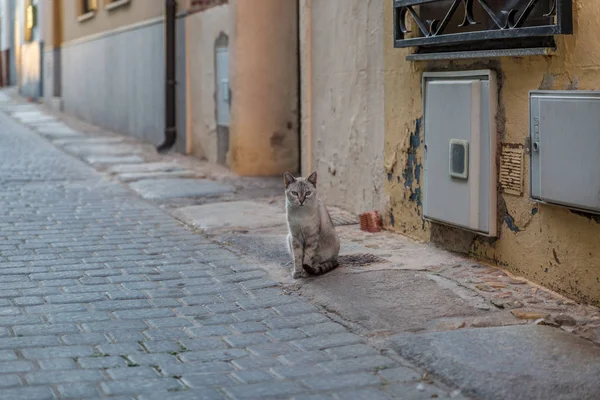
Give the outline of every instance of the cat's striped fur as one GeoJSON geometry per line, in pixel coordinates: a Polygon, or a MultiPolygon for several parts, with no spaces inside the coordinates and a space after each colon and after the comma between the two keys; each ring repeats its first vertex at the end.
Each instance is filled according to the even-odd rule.
{"type": "Polygon", "coordinates": [[[288,249],[294,259],[294,267],[292,275],[295,279],[309,275],[318,275],[323,274],[337,267],[340,248],[340,242],[332,221],[324,203],[319,200],[317,193],[317,175],[315,171],[307,178],[295,178],[287,172],[284,175],[286,202],[286,212],[289,232],[287,239],[288,249]]]}

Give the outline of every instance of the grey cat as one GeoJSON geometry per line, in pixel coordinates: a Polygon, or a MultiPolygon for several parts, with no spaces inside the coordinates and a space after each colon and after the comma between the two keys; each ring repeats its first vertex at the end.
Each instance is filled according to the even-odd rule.
{"type": "Polygon", "coordinates": [[[337,267],[340,248],[340,242],[332,221],[324,203],[319,200],[317,193],[317,173],[315,172],[306,178],[300,177],[296,178],[286,171],[284,175],[286,202],[286,213],[289,232],[287,238],[288,250],[293,257],[294,265],[292,277],[296,279],[310,275],[319,275],[332,270],[337,267]]]}

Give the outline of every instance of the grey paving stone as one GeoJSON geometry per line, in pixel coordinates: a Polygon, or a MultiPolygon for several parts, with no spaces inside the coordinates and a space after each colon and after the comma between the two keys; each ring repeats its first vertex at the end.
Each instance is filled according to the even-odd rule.
{"type": "Polygon", "coordinates": [[[292,328],[296,328],[308,325],[312,325],[321,323],[325,322],[329,322],[329,319],[325,316],[319,313],[312,313],[310,314],[303,314],[295,316],[285,317],[275,317],[266,319],[263,321],[268,327],[273,329],[292,328]]]}
{"type": "Polygon", "coordinates": [[[196,351],[186,352],[180,355],[180,359],[185,362],[203,362],[224,361],[228,361],[247,356],[248,352],[242,349],[222,349],[218,350],[196,351]]]}
{"type": "Polygon", "coordinates": [[[44,370],[66,370],[75,369],[76,365],[72,358],[56,358],[54,359],[47,359],[39,361],[40,368],[44,370]]]}
{"type": "Polygon", "coordinates": [[[264,332],[268,330],[263,324],[256,322],[242,322],[238,323],[234,323],[230,325],[233,329],[235,331],[242,334],[249,333],[264,332]]]}
{"type": "Polygon", "coordinates": [[[99,397],[99,393],[96,384],[92,383],[78,382],[73,382],[68,384],[58,385],[57,388],[59,392],[64,398],[71,399],[88,399],[95,398],[99,397]]]}
{"type": "Polygon", "coordinates": [[[313,313],[320,311],[314,306],[308,303],[300,301],[282,305],[275,306],[274,309],[279,315],[288,316],[300,314],[313,313]]]}
{"type": "Polygon", "coordinates": [[[103,378],[102,374],[96,370],[71,370],[67,371],[47,371],[33,372],[26,374],[26,381],[32,385],[53,384],[72,382],[99,381],[103,378]]]}
{"type": "Polygon", "coordinates": [[[50,303],[78,303],[99,302],[103,301],[107,299],[105,295],[101,293],[81,293],[77,294],[72,294],[52,295],[46,297],[46,301],[50,303]]]}
{"type": "Polygon", "coordinates": [[[301,339],[291,342],[294,345],[303,350],[308,350],[325,349],[361,343],[362,339],[358,336],[350,333],[339,333],[324,336],[320,336],[311,338],[301,339]]]}
{"type": "Polygon", "coordinates": [[[327,322],[318,324],[300,327],[299,329],[303,332],[310,336],[315,336],[346,332],[348,330],[342,325],[337,323],[331,322],[327,322]]]}
{"type": "Polygon", "coordinates": [[[158,329],[144,330],[144,335],[151,340],[167,340],[174,339],[188,338],[189,336],[187,332],[184,328],[162,328],[158,329]]]}
{"type": "Polygon", "coordinates": [[[0,361],[8,361],[15,360],[18,358],[17,357],[16,353],[12,350],[0,350],[0,361]]]}
{"type": "Polygon", "coordinates": [[[54,394],[51,388],[46,386],[39,387],[28,387],[5,389],[2,390],[2,397],[7,399],[16,400],[54,400],[55,398],[54,394]]]}
{"type": "Polygon", "coordinates": [[[270,339],[262,333],[251,333],[253,334],[234,335],[225,337],[224,339],[227,343],[233,347],[239,347],[241,348],[253,345],[261,344],[270,342],[270,339]]]}
{"type": "Polygon", "coordinates": [[[295,379],[302,378],[310,376],[321,376],[330,372],[317,365],[310,366],[308,367],[304,365],[285,365],[271,368],[270,371],[272,373],[276,376],[282,379],[295,379]]]}
{"type": "Polygon", "coordinates": [[[158,364],[163,375],[170,376],[181,376],[185,374],[199,374],[208,373],[229,372],[234,369],[232,363],[219,361],[219,362],[198,363],[190,364],[174,363],[158,364]]]}
{"type": "Polygon", "coordinates": [[[153,328],[179,327],[189,326],[194,324],[190,320],[180,317],[174,317],[170,318],[157,318],[148,320],[147,323],[153,328]]]}
{"type": "Polygon", "coordinates": [[[69,322],[78,323],[91,322],[106,321],[111,319],[110,314],[106,312],[95,312],[83,311],[81,312],[67,312],[53,313],[48,315],[49,320],[54,323],[65,323],[69,322]]]}
{"type": "Polygon", "coordinates": [[[230,335],[233,333],[229,327],[224,325],[209,325],[211,326],[206,326],[186,328],[186,332],[187,331],[191,337],[202,338],[213,336],[225,336],[230,335]]]}
{"type": "Polygon", "coordinates": [[[165,308],[146,308],[142,309],[124,310],[116,311],[113,313],[117,318],[122,319],[142,319],[161,318],[174,316],[175,314],[171,309],[165,308]]]}
{"type": "Polygon", "coordinates": [[[227,343],[223,341],[220,337],[206,337],[208,338],[188,339],[182,339],[178,341],[182,347],[188,350],[195,351],[207,350],[224,349],[228,347],[227,343]]]}
{"type": "Polygon", "coordinates": [[[120,355],[126,355],[138,353],[145,353],[145,351],[138,342],[131,342],[129,343],[105,344],[103,344],[97,347],[100,353],[102,354],[119,356],[120,355]]]}
{"type": "Polygon", "coordinates": [[[204,388],[197,390],[189,390],[173,392],[162,392],[158,391],[153,393],[149,393],[139,396],[139,400],[162,400],[166,399],[173,400],[223,400],[227,398],[220,392],[212,388],[204,388]]]}
{"type": "Polygon", "coordinates": [[[120,381],[109,381],[101,383],[102,390],[109,396],[118,395],[138,395],[142,393],[165,390],[165,391],[182,389],[183,385],[178,380],[171,378],[158,378],[154,379],[131,379],[120,381]]]}
{"type": "Polygon", "coordinates": [[[0,388],[4,388],[17,387],[22,385],[22,381],[18,374],[3,374],[1,375],[0,376],[0,388]]]}
{"type": "Polygon", "coordinates": [[[119,356],[99,356],[97,357],[82,357],[77,359],[78,364],[85,369],[102,369],[111,368],[126,367],[127,363],[125,359],[119,356]]]}
{"type": "Polygon", "coordinates": [[[137,379],[143,379],[141,378],[150,379],[154,379],[160,376],[155,369],[151,367],[147,366],[129,366],[131,367],[117,368],[113,368],[105,370],[105,371],[111,378],[116,380],[137,379]]]}
{"type": "Polygon", "coordinates": [[[101,311],[106,311],[127,310],[148,308],[151,304],[146,300],[114,300],[99,302],[93,304],[94,309],[101,311]]]}
{"type": "Polygon", "coordinates": [[[178,363],[178,361],[173,355],[164,353],[151,354],[138,353],[134,354],[129,354],[128,357],[132,362],[142,365],[146,365],[150,366],[155,365],[168,365],[178,363]]]}
{"type": "Polygon", "coordinates": [[[268,397],[276,397],[288,396],[306,391],[302,386],[294,382],[280,382],[274,381],[272,382],[266,382],[251,384],[247,384],[225,388],[225,392],[235,399],[250,399],[252,398],[256,399],[268,397]]]}
{"type": "Polygon", "coordinates": [[[160,353],[179,352],[182,350],[181,346],[174,341],[145,341],[142,345],[148,352],[153,353],[160,353]]]}
{"type": "Polygon", "coordinates": [[[35,325],[25,325],[17,326],[13,327],[13,330],[17,336],[39,336],[45,334],[70,334],[77,333],[81,332],[79,328],[76,324],[37,324],[35,325]]]}
{"type": "Polygon", "coordinates": [[[308,351],[306,352],[292,352],[284,354],[278,357],[283,363],[291,365],[314,364],[321,362],[327,361],[331,361],[332,357],[324,352],[320,351],[308,351]]]}
{"type": "Polygon", "coordinates": [[[82,325],[87,331],[94,332],[109,332],[114,330],[123,329],[142,330],[148,327],[142,320],[132,320],[120,321],[110,320],[112,321],[92,322],[87,322],[82,325]]]}
{"type": "Polygon", "coordinates": [[[231,376],[241,383],[255,383],[269,381],[275,379],[275,377],[265,371],[256,370],[254,371],[237,371],[231,374],[231,376]]]}
{"type": "Polygon", "coordinates": [[[201,374],[185,375],[180,379],[185,385],[192,388],[213,387],[217,386],[222,387],[230,386],[236,384],[236,383],[228,374],[224,373],[211,373],[207,374],[201,374]]]}
{"type": "Polygon", "coordinates": [[[325,350],[325,352],[334,358],[340,359],[351,358],[366,356],[372,356],[380,354],[374,349],[370,346],[363,344],[356,344],[352,345],[332,348],[325,350]]]}
{"type": "Polygon", "coordinates": [[[276,329],[266,332],[267,335],[276,341],[282,341],[282,342],[295,340],[298,339],[302,339],[307,337],[307,335],[298,329],[294,328],[288,328],[284,329],[276,329]]]}
{"type": "Polygon", "coordinates": [[[108,344],[109,342],[108,338],[102,333],[81,333],[83,334],[67,335],[62,336],[62,341],[67,345],[93,345],[108,344]]]}
{"type": "Polygon", "coordinates": [[[25,349],[22,351],[25,358],[32,359],[41,359],[64,358],[83,357],[90,356],[95,353],[91,347],[83,346],[62,346],[58,347],[51,347],[35,348],[25,349]]]}
{"type": "Polygon", "coordinates": [[[111,331],[108,335],[111,339],[113,341],[117,343],[128,342],[140,342],[146,339],[141,332],[133,330],[127,329],[111,331]]]}
{"type": "Polygon", "coordinates": [[[281,365],[281,362],[275,358],[266,356],[252,356],[233,360],[232,363],[234,365],[239,369],[245,370],[250,369],[272,367],[281,365]]]}
{"type": "Polygon", "coordinates": [[[373,374],[365,373],[356,373],[354,374],[330,376],[313,377],[309,379],[304,379],[303,383],[312,389],[317,390],[322,390],[329,391],[327,390],[345,389],[368,386],[374,386],[380,384],[381,382],[380,378],[373,374]]]}
{"type": "Polygon", "coordinates": [[[11,373],[18,373],[31,371],[33,369],[33,365],[30,362],[18,360],[13,360],[15,361],[10,361],[0,362],[0,374],[11,373]]]}
{"type": "MultiPolygon", "coordinates": [[[[366,389],[346,391],[339,392],[334,395],[337,400],[345,400],[349,399],[354,400],[390,400],[397,397],[392,397],[387,394],[382,390],[375,388],[366,388],[366,389]]],[[[405,396],[408,388],[400,388],[400,390],[396,391],[396,395],[401,395],[403,399],[411,400],[415,400],[428,399],[432,396],[425,396],[421,393],[418,397],[409,397],[405,396]]]]}
{"type": "Polygon", "coordinates": [[[345,373],[359,371],[371,371],[394,367],[396,363],[387,357],[381,356],[371,356],[367,357],[363,357],[325,362],[319,365],[333,373],[345,373]]]}
{"type": "Polygon", "coordinates": [[[296,348],[290,344],[281,342],[282,343],[271,343],[259,344],[253,345],[248,347],[248,351],[255,355],[260,356],[275,356],[284,354],[289,353],[296,352],[298,348],[296,348]]]}

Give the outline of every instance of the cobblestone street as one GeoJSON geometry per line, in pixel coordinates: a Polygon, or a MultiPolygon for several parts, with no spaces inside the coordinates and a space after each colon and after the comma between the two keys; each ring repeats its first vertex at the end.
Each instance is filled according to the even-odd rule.
{"type": "Polygon", "coordinates": [[[62,152],[28,129],[0,113],[0,335],[0,397],[7,400],[16,399],[92,398],[107,397],[122,399],[196,399],[295,398],[299,399],[462,398],[458,393],[431,382],[420,383],[423,372],[416,370],[397,357],[384,355],[302,298],[284,293],[259,265],[252,264],[180,224],[159,208],[143,200],[118,183],[110,181],[75,158],[62,152]]]}

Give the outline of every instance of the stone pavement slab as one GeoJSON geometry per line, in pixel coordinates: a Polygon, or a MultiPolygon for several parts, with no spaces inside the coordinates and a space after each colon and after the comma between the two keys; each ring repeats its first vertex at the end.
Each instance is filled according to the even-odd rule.
{"type": "Polygon", "coordinates": [[[134,154],[143,152],[142,151],[139,146],[136,146],[128,144],[90,144],[84,142],[80,143],[76,143],[63,146],[64,149],[69,152],[81,156],[99,155],[106,156],[110,155],[113,156],[121,156],[134,154]]]}
{"type": "Polygon", "coordinates": [[[214,181],[203,179],[194,179],[174,178],[172,179],[147,179],[138,181],[130,184],[130,188],[144,198],[153,200],[175,198],[186,197],[213,196],[234,191],[230,185],[219,183],[214,181]]]}
{"type": "Polygon", "coordinates": [[[36,126],[36,130],[42,135],[49,138],[54,139],[58,139],[80,137],[84,137],[86,136],[82,133],[74,130],[64,124],[60,122],[51,122],[53,123],[41,124],[36,126]]]}
{"type": "Polygon", "coordinates": [[[126,163],[135,164],[144,162],[144,158],[140,156],[136,155],[119,155],[115,156],[107,155],[91,155],[87,156],[83,156],[86,162],[92,165],[112,165],[117,164],[121,165],[126,163]]]}
{"type": "Polygon", "coordinates": [[[278,207],[262,203],[250,201],[231,201],[233,202],[217,203],[178,208],[173,214],[175,217],[189,225],[209,233],[226,230],[231,231],[233,227],[238,230],[250,230],[268,227],[281,226],[286,224],[285,214],[278,207]]]}
{"type": "Polygon", "coordinates": [[[390,345],[402,355],[414,361],[427,370],[432,371],[445,381],[462,389],[464,393],[486,400],[525,399],[554,399],[558,400],[597,399],[600,392],[600,348],[592,343],[557,329],[541,326],[513,326],[498,328],[465,329],[456,331],[418,334],[403,334],[390,338],[390,345]]]}

